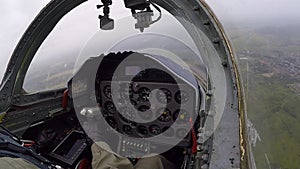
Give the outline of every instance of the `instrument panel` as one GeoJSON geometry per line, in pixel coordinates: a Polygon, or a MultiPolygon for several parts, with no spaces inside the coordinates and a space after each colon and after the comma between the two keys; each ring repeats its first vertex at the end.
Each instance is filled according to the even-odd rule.
{"type": "MultiPolygon", "coordinates": [[[[190,132],[185,129],[185,125],[190,125],[190,118],[195,118],[197,113],[188,111],[191,107],[195,105],[195,101],[189,99],[195,98],[195,94],[192,88],[185,84],[156,83],[146,82],[116,82],[113,84],[109,81],[104,81],[100,83],[101,97],[101,105],[103,105],[101,109],[102,114],[110,126],[119,132],[132,137],[143,138],[151,137],[162,133],[167,138],[177,137],[180,138],[185,137],[190,132]],[[171,130],[166,132],[172,125],[177,125],[180,131],[176,132],[171,130]],[[118,89],[112,93],[111,86],[114,86],[118,89]],[[138,123],[135,121],[143,121],[145,122],[138,123]]],[[[189,142],[189,137],[188,135],[185,141],[189,142]]]]}
{"type": "MultiPolygon", "coordinates": [[[[95,97],[102,116],[111,129],[128,138],[152,138],[156,136],[160,136],[159,144],[163,144],[185,146],[190,146],[192,142],[191,139],[191,130],[193,123],[197,118],[201,100],[199,86],[193,75],[168,58],[133,52],[126,52],[122,53],[112,53],[87,60],[86,62],[77,73],[71,82],[73,83],[76,89],[81,86],[85,86],[89,92],[85,92],[85,94],[71,92],[73,97],[77,97],[78,105],[73,105],[84,108],[89,106],[93,107],[96,105],[89,105],[89,98],[95,97]],[[96,79],[89,79],[88,75],[93,70],[97,70],[96,79]],[[174,140],[182,140],[178,143],[174,144],[174,140]]],[[[157,142],[154,138],[151,142],[157,142]]]]}

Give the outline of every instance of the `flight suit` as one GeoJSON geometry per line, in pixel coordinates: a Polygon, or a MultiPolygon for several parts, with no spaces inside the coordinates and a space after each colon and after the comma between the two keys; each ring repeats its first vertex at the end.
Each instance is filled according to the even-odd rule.
{"type": "Polygon", "coordinates": [[[103,142],[98,142],[97,144],[93,144],[91,149],[93,157],[92,164],[93,169],[175,169],[176,167],[170,162],[167,159],[160,155],[157,155],[140,159],[134,167],[132,164],[127,158],[116,155],[111,153],[107,151],[109,148],[107,144],[103,142]]]}
{"type": "Polygon", "coordinates": [[[0,168],[7,169],[39,169],[38,167],[31,163],[21,158],[2,157],[0,159],[0,168]]]}

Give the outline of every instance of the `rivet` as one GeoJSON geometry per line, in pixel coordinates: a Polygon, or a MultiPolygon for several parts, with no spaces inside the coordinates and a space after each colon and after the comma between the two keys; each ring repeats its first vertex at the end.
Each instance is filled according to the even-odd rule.
{"type": "Polygon", "coordinates": [[[207,26],[210,25],[210,21],[208,20],[204,21],[203,24],[207,26]]]}
{"type": "Polygon", "coordinates": [[[212,41],[214,44],[220,44],[220,40],[217,38],[212,41]]]}
{"type": "Polygon", "coordinates": [[[196,6],[192,9],[195,11],[199,11],[200,10],[199,6],[196,6]]]}

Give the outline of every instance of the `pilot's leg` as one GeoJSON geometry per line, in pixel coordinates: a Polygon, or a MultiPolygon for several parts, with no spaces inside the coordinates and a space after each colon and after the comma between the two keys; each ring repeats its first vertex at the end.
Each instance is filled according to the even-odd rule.
{"type": "Polygon", "coordinates": [[[2,157],[0,159],[0,168],[7,169],[38,169],[38,167],[31,163],[30,163],[27,161],[21,158],[2,157]]]}
{"type": "Polygon", "coordinates": [[[137,163],[134,168],[137,169],[176,169],[175,165],[169,161],[164,157],[160,155],[156,155],[156,156],[144,158],[140,159],[137,163]]]}
{"type": "Polygon", "coordinates": [[[95,169],[133,169],[133,166],[131,162],[126,158],[118,156],[105,150],[107,148],[103,149],[102,147],[108,147],[107,143],[101,142],[96,143],[98,144],[94,143],[91,148],[93,157],[92,162],[92,168],[95,169]]]}

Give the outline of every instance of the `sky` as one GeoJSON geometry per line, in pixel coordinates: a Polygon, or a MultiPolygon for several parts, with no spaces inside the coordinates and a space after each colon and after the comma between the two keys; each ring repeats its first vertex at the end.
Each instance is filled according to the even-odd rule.
{"type": "Polygon", "coordinates": [[[0,24],[1,22],[0,31],[0,81],[1,83],[6,66],[13,51],[19,40],[26,29],[34,18],[42,8],[44,6],[48,3],[48,0],[30,0],[30,2],[26,1],[18,0],[0,0],[0,10],[2,14],[0,16],[0,24]]]}
{"type": "MultiPolygon", "coordinates": [[[[271,22],[277,24],[283,24],[300,23],[300,0],[226,0],[206,0],[219,19],[225,27],[228,25],[238,25],[241,23],[249,23],[253,24],[260,23],[267,23],[271,22]]],[[[38,13],[50,0],[32,0],[28,1],[20,0],[0,0],[0,12],[1,10],[0,21],[1,24],[0,29],[0,80],[1,80],[10,57],[14,49],[22,35],[31,22],[38,13]]],[[[94,2],[101,2],[99,0],[94,2]]],[[[115,13],[114,15],[119,15],[115,13]]]]}
{"type": "Polygon", "coordinates": [[[228,22],[232,21],[237,22],[245,21],[247,22],[252,21],[250,22],[257,21],[276,21],[280,23],[286,23],[291,21],[291,19],[295,20],[300,23],[300,0],[205,0],[211,7],[214,11],[219,19],[228,22]]]}

